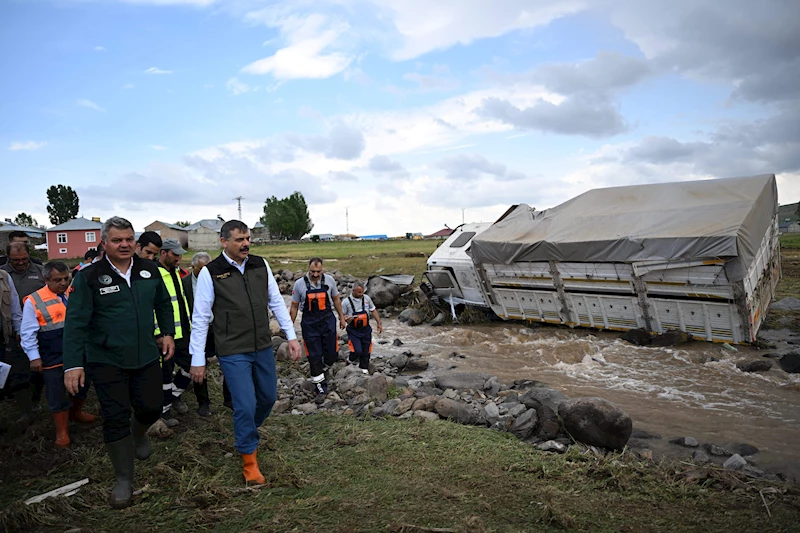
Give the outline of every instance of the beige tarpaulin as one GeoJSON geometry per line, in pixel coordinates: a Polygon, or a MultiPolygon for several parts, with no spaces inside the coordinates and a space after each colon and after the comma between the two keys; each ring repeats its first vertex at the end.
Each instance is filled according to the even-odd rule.
{"type": "Polygon", "coordinates": [[[729,259],[726,268],[730,281],[737,281],[743,278],[778,210],[778,201],[775,175],[616,187],[592,190],[551,209],[537,213],[523,203],[506,217],[476,237],[472,242],[470,252],[475,262],[507,264],[530,261],[609,262],[631,262],[653,260],[683,260],[717,258],[729,259]]]}

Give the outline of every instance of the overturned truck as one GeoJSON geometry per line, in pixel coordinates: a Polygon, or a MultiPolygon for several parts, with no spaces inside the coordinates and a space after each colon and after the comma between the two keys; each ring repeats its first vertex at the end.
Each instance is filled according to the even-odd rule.
{"type": "MultiPolygon", "coordinates": [[[[699,339],[718,342],[743,343],[754,342],[780,278],[777,187],[774,174],[751,177],[629,186],[592,190],[551,209],[538,212],[523,203],[511,209],[501,219],[471,238],[468,251],[484,301],[499,317],[611,330],[645,329],[655,333],[677,328],[699,339]]],[[[439,259],[436,265],[429,264],[428,274],[449,268],[439,259]]],[[[456,274],[450,293],[459,288],[456,274]]],[[[438,295],[443,296],[448,290],[439,286],[438,295]]]]}

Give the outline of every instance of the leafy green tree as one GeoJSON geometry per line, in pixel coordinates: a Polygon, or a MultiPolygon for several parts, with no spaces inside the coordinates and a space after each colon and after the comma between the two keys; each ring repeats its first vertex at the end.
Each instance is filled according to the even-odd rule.
{"type": "Polygon", "coordinates": [[[77,217],[79,210],[79,199],[77,194],[70,186],[59,185],[51,186],[47,191],[47,196],[49,204],[47,208],[49,218],[52,224],[57,225],[62,224],[77,217]]]}
{"type": "Polygon", "coordinates": [[[188,221],[178,221],[174,224],[181,227],[186,227],[191,225],[192,224],[188,221]]]}
{"type": "Polygon", "coordinates": [[[29,215],[21,211],[14,220],[14,224],[21,226],[38,226],[37,220],[30,215],[29,215]]]}
{"type": "Polygon", "coordinates": [[[261,221],[268,229],[273,238],[283,240],[295,240],[310,232],[313,226],[305,200],[301,192],[296,192],[286,198],[278,199],[274,196],[267,198],[265,202],[264,211],[261,221]]]}

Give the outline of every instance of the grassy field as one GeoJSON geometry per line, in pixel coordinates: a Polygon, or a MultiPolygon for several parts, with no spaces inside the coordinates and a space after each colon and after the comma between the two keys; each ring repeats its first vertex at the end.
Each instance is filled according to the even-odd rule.
{"type": "Polygon", "coordinates": [[[450,533],[590,531],[607,532],[694,532],[796,531],[800,520],[800,491],[798,487],[752,480],[711,467],[701,467],[685,463],[659,465],[622,453],[602,457],[573,448],[565,456],[539,452],[508,434],[441,421],[359,419],[332,415],[286,416],[271,417],[261,429],[260,464],[268,483],[264,488],[245,488],[241,480],[239,456],[234,452],[230,412],[220,406],[219,389],[215,384],[211,389],[216,413],[209,419],[200,419],[190,410],[172,438],[155,442],[155,453],[149,460],[137,463],[135,487],[143,491],[129,510],[111,511],[105,503],[113,475],[102,448],[100,427],[73,431],[73,445],[66,451],[52,449],[50,424],[42,419],[22,435],[4,436],[0,449],[3,475],[0,484],[0,531],[62,531],[79,527],[81,532],[240,531],[330,533],[371,532],[450,533]],[[85,477],[91,481],[72,497],[49,499],[28,508],[22,500],[85,477]]]}

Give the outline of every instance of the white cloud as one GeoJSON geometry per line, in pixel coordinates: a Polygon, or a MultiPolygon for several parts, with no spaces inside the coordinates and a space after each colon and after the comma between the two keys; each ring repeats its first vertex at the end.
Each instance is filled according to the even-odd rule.
{"type": "Polygon", "coordinates": [[[425,75],[415,72],[404,74],[403,79],[417,83],[417,90],[424,92],[438,90],[447,91],[451,91],[460,87],[460,83],[458,79],[441,76],[431,75],[425,75]]]}
{"type": "Polygon", "coordinates": [[[95,49],[94,50],[99,52],[106,51],[106,48],[102,46],[97,46],[93,48],[95,49]]]}
{"type": "Polygon", "coordinates": [[[226,87],[234,96],[246,93],[251,91],[251,87],[246,84],[235,77],[230,79],[226,83],[226,87]]]}
{"type": "Polygon", "coordinates": [[[252,23],[263,23],[270,27],[279,28],[282,39],[288,45],[279,49],[272,55],[249,64],[242,68],[242,73],[261,75],[270,74],[275,78],[280,80],[305,78],[318,79],[328,78],[345,70],[353,60],[353,56],[334,49],[339,38],[349,30],[349,25],[343,22],[331,21],[324,14],[314,13],[305,16],[292,14],[286,16],[283,9],[275,8],[268,8],[260,11],[249,13],[246,18],[252,23]]]}
{"type": "Polygon", "coordinates": [[[161,75],[172,74],[172,70],[167,70],[161,69],[157,67],[151,67],[144,71],[144,73],[154,75],[161,75]]]}
{"type": "Polygon", "coordinates": [[[90,100],[86,99],[79,99],[76,103],[76,105],[97,111],[105,112],[106,110],[94,102],[90,100]]]}
{"type": "Polygon", "coordinates": [[[47,143],[45,142],[27,141],[21,142],[13,142],[9,145],[8,150],[15,151],[26,150],[30,151],[37,150],[47,145],[47,143]]]}
{"type": "Polygon", "coordinates": [[[371,0],[387,14],[399,34],[400,42],[390,53],[395,60],[413,59],[434,50],[443,50],[457,44],[467,45],[480,38],[495,37],[513,30],[537,27],[548,23],[555,19],[583,8],[586,3],[580,0],[564,0],[557,2],[546,0],[505,0],[501,2],[488,2],[484,0],[438,0],[434,2],[427,0],[371,0]]]}

